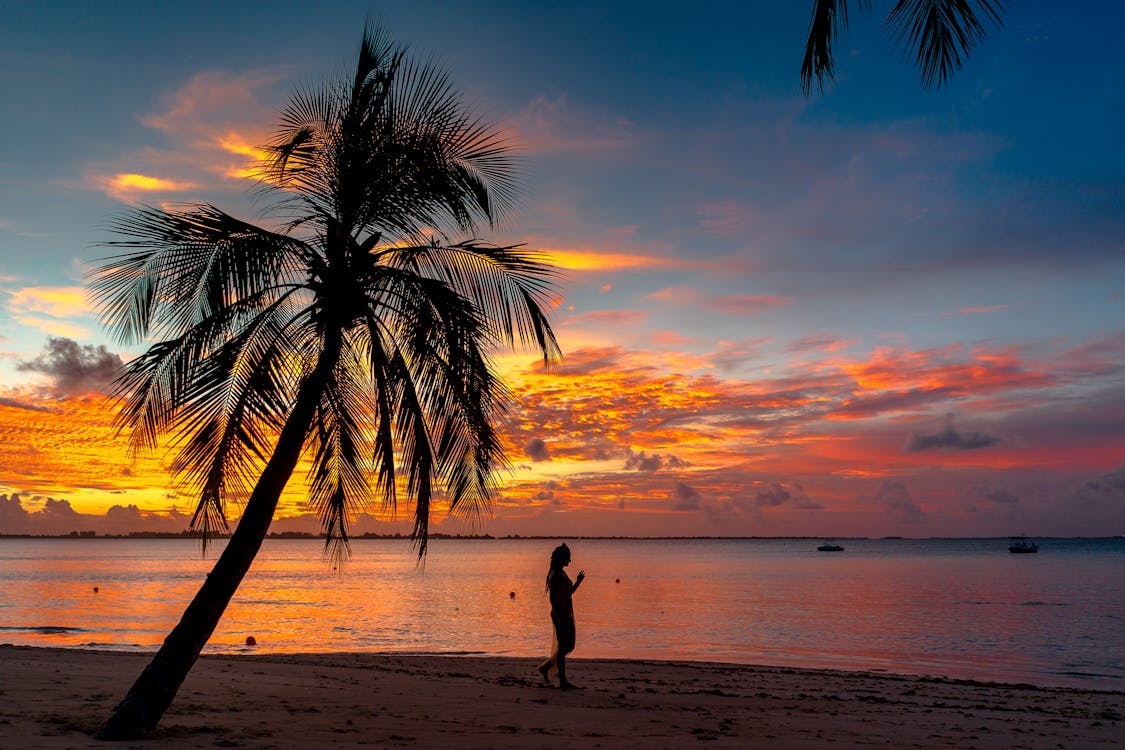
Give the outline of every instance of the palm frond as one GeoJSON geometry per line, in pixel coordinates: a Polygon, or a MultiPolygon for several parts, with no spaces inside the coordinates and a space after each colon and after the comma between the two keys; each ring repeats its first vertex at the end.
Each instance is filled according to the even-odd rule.
{"type": "Polygon", "coordinates": [[[412,534],[419,558],[424,557],[428,547],[430,515],[430,508],[433,497],[433,481],[435,460],[426,419],[426,412],[408,364],[400,352],[390,361],[398,388],[399,401],[396,405],[397,439],[406,468],[407,480],[407,492],[414,500],[414,521],[412,534]]]}
{"type": "Polygon", "coordinates": [[[303,242],[242,222],[207,204],[198,204],[181,211],[169,211],[143,206],[118,218],[110,226],[111,231],[131,239],[102,243],[107,247],[136,250],[107,258],[91,272],[87,288],[100,318],[119,342],[136,343],[150,336],[176,336],[234,302],[266,294],[281,281],[299,274],[311,251],[303,242]]]}
{"type": "Polygon", "coordinates": [[[385,343],[384,337],[389,333],[382,324],[381,318],[369,313],[364,321],[367,331],[366,341],[373,391],[375,428],[372,447],[372,462],[376,474],[375,489],[381,503],[380,511],[388,512],[393,516],[397,509],[394,428],[394,405],[398,400],[395,371],[392,367],[393,356],[393,339],[385,343]]]}
{"type": "Polygon", "coordinates": [[[498,335],[500,344],[510,347],[520,344],[541,350],[547,365],[561,360],[561,353],[546,313],[556,293],[555,283],[562,273],[549,262],[549,256],[525,249],[522,245],[502,246],[471,240],[450,245],[431,244],[386,248],[383,262],[406,268],[415,268],[421,273],[443,279],[474,305],[498,335]]]}
{"type": "Polygon", "coordinates": [[[366,364],[356,361],[357,354],[353,347],[346,347],[333,378],[323,390],[314,425],[310,433],[310,446],[313,456],[308,478],[310,507],[321,520],[326,536],[326,548],[334,558],[340,558],[348,545],[348,526],[358,511],[366,509],[371,490],[367,478],[370,468],[366,458],[371,440],[368,434],[369,418],[371,414],[370,392],[361,386],[367,378],[349,376],[349,370],[366,370],[366,364]]]}
{"type": "Polygon", "coordinates": [[[1003,1],[999,0],[899,0],[886,19],[886,25],[903,49],[904,56],[910,57],[921,73],[922,83],[925,88],[941,87],[947,83],[952,74],[961,69],[968,54],[986,38],[987,34],[982,18],[997,26],[1002,26],[1003,1]]]}
{"type": "Polygon", "coordinates": [[[226,526],[226,499],[247,497],[269,456],[273,440],[282,428],[296,385],[291,359],[300,348],[292,345],[298,337],[292,328],[286,328],[293,318],[287,311],[273,316],[265,316],[210,358],[214,365],[209,372],[200,371],[198,377],[202,382],[194,397],[182,408],[183,416],[177,423],[173,444],[183,443],[175,464],[189,485],[201,487],[201,497],[191,527],[200,531],[204,544],[217,521],[226,526]]]}
{"type": "MultiPolygon", "coordinates": [[[[816,79],[819,89],[823,91],[825,80],[834,80],[836,71],[836,64],[833,49],[836,41],[848,26],[849,0],[814,0],[810,21],[803,62],[800,73],[801,87],[805,97],[809,95],[813,78],[816,79]]],[[[870,12],[870,0],[857,0],[862,12],[870,12]]]]}

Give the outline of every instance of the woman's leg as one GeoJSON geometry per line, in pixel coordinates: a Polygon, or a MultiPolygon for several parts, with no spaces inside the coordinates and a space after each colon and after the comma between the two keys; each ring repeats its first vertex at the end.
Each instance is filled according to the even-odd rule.
{"type": "Polygon", "coordinates": [[[559,622],[556,628],[558,645],[556,658],[559,676],[560,686],[565,690],[574,687],[567,679],[565,662],[566,656],[574,650],[576,638],[576,631],[573,621],[559,622]]]}
{"type": "Polygon", "coordinates": [[[550,675],[552,670],[556,668],[558,658],[559,648],[557,634],[552,627],[553,633],[553,637],[552,650],[550,656],[537,667],[545,682],[551,683],[550,675]]]}
{"type": "Polygon", "coordinates": [[[557,662],[557,655],[553,652],[552,655],[545,661],[540,664],[537,668],[546,683],[550,684],[550,674],[552,669],[556,668],[557,662]]]}

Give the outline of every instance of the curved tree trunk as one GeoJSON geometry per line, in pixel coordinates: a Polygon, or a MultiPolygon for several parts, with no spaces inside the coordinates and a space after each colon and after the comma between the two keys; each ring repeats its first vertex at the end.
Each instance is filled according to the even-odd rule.
{"type": "Polygon", "coordinates": [[[124,740],[155,728],[209,639],[254,559],[267,533],[281,494],[300,457],[308,427],[313,418],[322,389],[338,358],[338,349],[330,355],[326,352],[311,375],[302,383],[293,409],[279,437],[273,453],[253,491],[235,531],[200,589],[153,659],[138,678],[96,737],[103,740],[124,740]]]}

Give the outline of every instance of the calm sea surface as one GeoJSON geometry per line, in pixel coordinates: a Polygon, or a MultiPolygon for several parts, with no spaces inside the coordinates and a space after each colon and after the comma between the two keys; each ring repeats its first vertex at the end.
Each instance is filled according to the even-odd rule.
{"type": "MultiPolygon", "coordinates": [[[[853,669],[1125,690],[1125,538],[1096,540],[1041,540],[1038,555],[1009,555],[1005,540],[845,540],[843,553],[819,553],[811,540],[574,540],[571,576],[584,567],[588,577],[575,597],[580,639],[574,657],[670,659],[853,669]]],[[[417,565],[407,541],[356,540],[351,560],[338,572],[322,559],[320,541],[268,540],[209,645],[208,652],[246,652],[245,637],[254,635],[258,651],[359,651],[442,652],[522,656],[545,655],[552,641],[543,584],[553,540],[435,540],[424,566],[417,565]]],[[[154,650],[177,620],[214,560],[201,558],[197,543],[185,540],[64,540],[0,539],[0,643],[130,650],[154,650]]]]}

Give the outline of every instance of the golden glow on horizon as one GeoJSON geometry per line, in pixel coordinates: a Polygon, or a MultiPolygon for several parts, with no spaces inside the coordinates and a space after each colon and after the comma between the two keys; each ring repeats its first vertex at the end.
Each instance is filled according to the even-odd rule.
{"type": "MultiPolygon", "coordinates": [[[[942,465],[950,472],[1024,471],[1080,465],[1096,475],[1118,466],[1125,445],[1028,445],[1005,440],[988,444],[987,450],[907,449],[912,435],[942,436],[949,427],[942,414],[934,414],[934,392],[958,395],[968,416],[973,408],[1006,410],[1028,383],[1052,382],[1038,367],[1007,350],[908,351],[880,346],[865,359],[821,358],[809,363],[796,356],[772,378],[725,379],[709,374],[670,374],[651,365],[654,355],[617,348],[577,350],[552,372],[525,356],[505,355],[501,367],[513,390],[517,409],[505,435],[514,471],[502,478],[497,521],[522,534],[519,524],[559,516],[585,520],[584,533],[617,533],[612,524],[628,519],[682,516],[707,507],[746,533],[762,518],[761,502],[773,519],[807,514],[806,505],[854,514],[859,517],[880,482],[904,480],[942,465]],[[775,499],[782,484],[791,495],[800,484],[814,487],[804,505],[775,499]]],[[[112,505],[135,505],[150,514],[191,513],[195,501],[171,485],[166,456],[126,460],[125,439],[113,437],[111,410],[100,399],[54,400],[17,391],[0,392],[0,489],[41,496],[68,499],[80,513],[102,513],[112,505]]],[[[279,527],[306,512],[305,465],[299,466],[278,507],[279,527]]]]}

